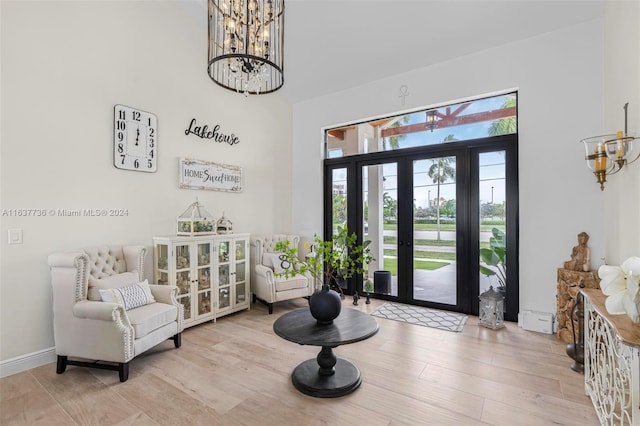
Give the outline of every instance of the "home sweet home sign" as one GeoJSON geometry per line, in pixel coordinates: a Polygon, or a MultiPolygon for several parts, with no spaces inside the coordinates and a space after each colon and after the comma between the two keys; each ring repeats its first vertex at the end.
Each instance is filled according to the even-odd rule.
{"type": "Polygon", "coordinates": [[[179,167],[180,181],[178,187],[188,189],[209,190],[229,192],[242,192],[242,168],[235,166],[186,158],[181,158],[179,167]]]}

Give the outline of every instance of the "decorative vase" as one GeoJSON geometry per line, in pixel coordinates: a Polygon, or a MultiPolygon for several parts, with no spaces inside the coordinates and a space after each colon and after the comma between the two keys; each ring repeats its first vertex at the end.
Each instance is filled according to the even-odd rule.
{"type": "Polygon", "coordinates": [[[335,290],[330,290],[327,285],[323,285],[321,289],[312,294],[309,300],[309,304],[311,315],[316,319],[318,324],[323,325],[332,324],[334,319],[337,318],[341,310],[341,299],[339,294],[335,290]]]}

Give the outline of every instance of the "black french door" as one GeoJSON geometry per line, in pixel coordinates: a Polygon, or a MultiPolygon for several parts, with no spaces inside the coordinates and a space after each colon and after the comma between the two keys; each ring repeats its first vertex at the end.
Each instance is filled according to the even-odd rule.
{"type": "Polygon", "coordinates": [[[518,208],[517,135],[508,135],[474,140],[325,160],[325,238],[329,237],[337,225],[346,223],[351,231],[357,231],[359,241],[367,239],[376,259],[370,266],[367,276],[355,277],[349,284],[348,292],[369,292],[376,298],[478,315],[478,296],[491,285],[497,287],[496,277],[480,275],[479,248],[488,246],[494,227],[507,235],[507,294],[505,319],[517,322],[518,302],[518,208]],[[389,271],[391,278],[387,287],[377,285],[376,278],[385,277],[376,271],[389,271]]]}

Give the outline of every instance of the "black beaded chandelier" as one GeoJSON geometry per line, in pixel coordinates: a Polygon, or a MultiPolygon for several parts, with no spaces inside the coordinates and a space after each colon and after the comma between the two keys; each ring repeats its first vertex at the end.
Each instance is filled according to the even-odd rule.
{"type": "Polygon", "coordinates": [[[274,92],[283,86],[284,0],[208,0],[208,72],[211,79],[222,87],[245,94],[262,94],[274,92]]]}

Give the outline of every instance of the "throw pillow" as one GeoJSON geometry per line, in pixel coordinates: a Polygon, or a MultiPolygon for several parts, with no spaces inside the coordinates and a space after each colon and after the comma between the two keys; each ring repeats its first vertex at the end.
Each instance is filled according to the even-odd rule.
{"type": "Polygon", "coordinates": [[[290,263],[281,257],[283,253],[265,253],[263,257],[267,257],[269,262],[268,264],[265,261],[265,265],[270,264],[276,274],[282,274],[286,270],[290,268],[290,263]]]}
{"type": "Polygon", "coordinates": [[[124,306],[125,310],[128,310],[156,302],[152,294],[147,279],[145,281],[124,287],[109,289],[99,289],[102,302],[111,302],[120,304],[124,306]]]}
{"type": "Polygon", "coordinates": [[[88,282],[88,292],[87,299],[93,301],[101,301],[101,296],[98,289],[112,289],[131,285],[139,282],[139,276],[138,272],[126,272],[99,279],[92,276],[89,277],[88,282]]]}

